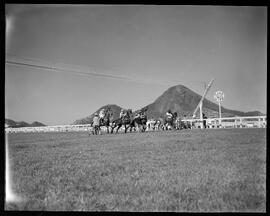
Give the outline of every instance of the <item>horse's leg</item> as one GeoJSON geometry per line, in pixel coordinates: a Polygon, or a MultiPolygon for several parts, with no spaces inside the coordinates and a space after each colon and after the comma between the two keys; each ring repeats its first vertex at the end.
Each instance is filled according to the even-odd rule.
{"type": "Polygon", "coordinates": [[[113,134],[114,128],[117,126],[113,125],[115,126],[111,126],[111,134],[113,134]]]}
{"type": "Polygon", "coordinates": [[[131,129],[131,125],[128,125],[126,128],[126,130],[127,132],[130,127],[131,129]]]}
{"type": "Polygon", "coordinates": [[[116,127],[116,123],[112,123],[111,126],[111,132],[113,135],[114,128],[116,127]]]}
{"type": "Polygon", "coordinates": [[[141,126],[140,124],[141,132],[144,132],[144,125],[142,124],[141,126]]]}
{"type": "Polygon", "coordinates": [[[137,122],[135,122],[134,125],[136,129],[137,132],[140,132],[139,127],[137,122]]]}
{"type": "Polygon", "coordinates": [[[116,133],[118,133],[118,131],[122,125],[123,124],[119,124],[116,130],[116,133]]]}
{"type": "Polygon", "coordinates": [[[132,132],[133,126],[133,125],[128,126],[130,127],[130,134],[132,132]]]}

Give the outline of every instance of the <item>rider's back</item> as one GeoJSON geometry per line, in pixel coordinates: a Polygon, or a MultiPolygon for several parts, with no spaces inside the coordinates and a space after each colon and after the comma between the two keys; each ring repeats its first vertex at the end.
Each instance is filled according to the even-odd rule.
{"type": "Polygon", "coordinates": [[[99,124],[99,117],[97,116],[96,115],[93,119],[93,126],[98,126],[99,124]]]}

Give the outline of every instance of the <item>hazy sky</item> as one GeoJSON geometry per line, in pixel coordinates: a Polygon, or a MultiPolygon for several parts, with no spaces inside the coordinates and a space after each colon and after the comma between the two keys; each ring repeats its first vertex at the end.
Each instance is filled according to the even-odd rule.
{"type": "Polygon", "coordinates": [[[48,125],[67,124],[91,114],[102,106],[111,103],[136,110],[152,102],[171,86],[181,84],[200,94],[203,94],[204,84],[215,78],[214,82],[206,98],[215,102],[213,95],[218,90],[224,91],[225,97],[222,105],[227,108],[243,111],[252,111],[257,110],[266,113],[267,41],[267,7],[219,6],[134,6],[56,5],[6,5],[6,62],[5,80],[6,110],[6,117],[18,121],[22,120],[27,122],[40,121],[48,125]],[[32,67],[28,65],[39,65],[45,68],[32,67]],[[18,65],[13,62],[24,63],[18,65]],[[57,69],[47,69],[53,67],[57,69]]]}

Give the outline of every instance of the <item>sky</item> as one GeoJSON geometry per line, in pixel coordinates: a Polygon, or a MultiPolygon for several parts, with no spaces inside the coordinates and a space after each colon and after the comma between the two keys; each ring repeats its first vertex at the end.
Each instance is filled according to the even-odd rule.
{"type": "Polygon", "coordinates": [[[206,97],[210,101],[217,103],[214,98],[215,91],[222,90],[226,94],[222,104],[225,108],[243,111],[252,111],[256,110],[266,113],[267,42],[267,7],[231,6],[131,5],[114,5],[32,5],[6,4],[6,53],[5,76],[5,117],[17,121],[24,121],[28,122],[39,121],[47,125],[69,124],[78,119],[88,116],[105,104],[116,104],[122,107],[136,110],[153,102],[165,91],[170,87],[181,84],[202,95],[204,90],[204,85],[209,83],[211,79],[215,79],[206,97]]]}

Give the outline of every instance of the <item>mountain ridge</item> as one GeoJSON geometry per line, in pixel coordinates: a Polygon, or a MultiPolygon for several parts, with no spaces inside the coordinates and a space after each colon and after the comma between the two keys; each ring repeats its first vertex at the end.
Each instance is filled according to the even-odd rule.
{"type": "Polygon", "coordinates": [[[108,104],[106,105],[105,105],[96,110],[95,112],[88,116],[74,121],[72,124],[78,125],[79,124],[89,124],[91,123],[95,113],[96,113],[100,114],[99,113],[101,109],[107,107],[108,105],[111,109],[113,113],[112,121],[113,120],[114,120],[118,118],[120,114],[121,109],[123,109],[123,108],[115,104],[108,104]]]}
{"type": "MultiPolygon", "coordinates": [[[[152,103],[142,108],[148,107],[147,115],[151,118],[156,118],[163,117],[167,110],[170,109],[174,112],[177,112],[183,115],[186,115],[191,118],[195,109],[199,102],[202,96],[183,85],[177,85],[171,87],[168,89],[152,103]]],[[[208,118],[218,117],[219,106],[206,98],[203,101],[203,113],[205,113],[208,118]]],[[[258,111],[253,111],[245,112],[234,110],[228,109],[222,106],[221,107],[222,117],[245,116],[264,115],[258,111]]],[[[196,117],[199,118],[199,111],[196,112],[196,117]]]]}
{"type": "MultiPolygon", "coordinates": [[[[157,97],[155,101],[141,108],[149,107],[146,112],[148,119],[155,118],[153,119],[163,118],[168,109],[171,109],[172,112],[176,112],[181,115],[185,115],[191,118],[195,109],[199,102],[202,96],[190,89],[185,86],[180,84],[181,85],[176,85],[169,88],[162,94],[158,97],[157,97]]],[[[206,98],[205,98],[203,102],[203,113],[205,113],[208,118],[212,118],[219,117],[219,108],[218,104],[212,102],[206,98]]],[[[222,117],[247,116],[252,116],[265,115],[258,111],[253,111],[245,112],[229,109],[221,106],[222,117]]],[[[86,124],[83,122],[91,123],[94,113],[98,112],[103,108],[111,105],[109,104],[101,107],[95,112],[89,116],[76,121],[73,123],[79,124],[77,123],[86,124]]],[[[115,104],[112,104],[118,108],[115,108],[116,112],[114,112],[114,119],[119,117],[119,114],[122,107],[115,104]]],[[[196,118],[200,117],[199,116],[199,111],[196,112],[196,118]]],[[[139,110],[134,111],[138,112],[139,110]]]]}
{"type": "MultiPolygon", "coordinates": [[[[148,107],[148,109],[146,112],[148,119],[154,119],[163,118],[168,109],[171,109],[172,112],[176,112],[182,116],[185,115],[189,118],[191,118],[195,109],[199,102],[202,96],[190,89],[185,86],[180,84],[181,85],[176,85],[169,88],[162,94],[158,97],[151,103],[150,103],[140,109],[148,107]]],[[[99,113],[99,111],[107,106],[111,107],[113,114],[112,120],[119,118],[120,111],[123,107],[116,104],[108,104],[101,107],[89,116],[76,120],[72,124],[89,124],[91,123],[95,113],[99,113]]],[[[255,116],[266,115],[258,111],[251,111],[245,112],[236,110],[228,109],[222,106],[221,109],[222,117],[247,116],[255,116]]],[[[214,118],[219,117],[219,109],[218,104],[212,102],[206,98],[205,98],[203,102],[203,113],[205,113],[208,118],[214,118]]],[[[5,119],[5,127],[32,127],[47,126],[41,122],[35,121],[30,124],[24,121],[15,121],[11,119],[5,119]]],[[[200,117],[199,116],[199,111],[196,112],[196,118],[200,117]]],[[[138,112],[139,110],[134,111],[138,112]]]]}
{"type": "Polygon", "coordinates": [[[15,121],[11,119],[5,119],[5,126],[10,127],[16,128],[19,127],[37,127],[46,126],[46,125],[40,122],[36,121],[32,122],[33,123],[28,123],[24,121],[15,121]]]}

